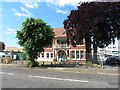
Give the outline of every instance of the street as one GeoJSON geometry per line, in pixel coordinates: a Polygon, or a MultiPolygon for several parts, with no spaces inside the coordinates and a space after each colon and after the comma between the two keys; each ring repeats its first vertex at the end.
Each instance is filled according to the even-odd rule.
{"type": "Polygon", "coordinates": [[[44,69],[42,69],[34,70],[36,69],[23,68],[25,69],[21,68],[11,67],[2,66],[2,71],[0,71],[0,77],[2,74],[2,88],[118,88],[118,75],[107,75],[97,74],[79,73],[65,72],[55,71],[42,68],[44,69]]]}

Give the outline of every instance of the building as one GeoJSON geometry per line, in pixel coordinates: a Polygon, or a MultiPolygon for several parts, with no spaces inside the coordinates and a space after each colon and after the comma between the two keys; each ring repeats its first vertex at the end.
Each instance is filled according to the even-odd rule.
{"type": "Polygon", "coordinates": [[[104,48],[98,48],[98,55],[111,56],[120,56],[120,40],[117,40],[117,37],[115,40],[115,43],[111,43],[111,44],[104,48]]]}
{"type": "Polygon", "coordinates": [[[23,48],[13,47],[5,47],[5,50],[2,50],[7,53],[5,54],[11,55],[12,59],[17,60],[18,58],[18,52],[23,52],[23,48]]]}
{"type": "Polygon", "coordinates": [[[65,30],[64,28],[56,28],[54,29],[55,37],[55,38],[53,42],[52,47],[48,48],[45,48],[44,52],[39,55],[37,61],[51,61],[55,60],[59,62],[64,61],[62,62],[66,61],[73,62],[78,62],[85,63],[86,61],[86,51],[85,42],[83,38],[83,43],[82,45],[78,45],[75,47],[74,47],[71,45],[67,45],[67,37],[65,33],[64,34],[62,33],[66,31],[65,30]]]}
{"type": "Polygon", "coordinates": [[[10,52],[23,52],[23,48],[13,47],[5,47],[5,50],[3,51],[10,52]]]}

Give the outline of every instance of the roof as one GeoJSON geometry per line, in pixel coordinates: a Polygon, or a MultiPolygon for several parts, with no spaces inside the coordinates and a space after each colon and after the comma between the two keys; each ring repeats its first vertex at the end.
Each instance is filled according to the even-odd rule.
{"type": "Polygon", "coordinates": [[[4,51],[23,51],[23,48],[13,47],[6,47],[4,51]]]}
{"type": "Polygon", "coordinates": [[[55,37],[66,37],[66,33],[65,32],[64,34],[65,30],[64,28],[54,28],[54,30],[53,30],[55,34],[55,37]]]}

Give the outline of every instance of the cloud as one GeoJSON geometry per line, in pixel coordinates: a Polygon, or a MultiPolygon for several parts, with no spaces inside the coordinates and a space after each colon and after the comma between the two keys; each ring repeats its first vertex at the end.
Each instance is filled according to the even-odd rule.
{"type": "Polygon", "coordinates": [[[67,10],[62,10],[57,8],[56,11],[56,12],[62,14],[66,14],[70,12],[67,10]]]}
{"type": "Polygon", "coordinates": [[[23,6],[26,6],[28,8],[38,8],[38,4],[35,2],[28,2],[23,4],[25,5],[23,6]]]}
{"type": "Polygon", "coordinates": [[[22,7],[21,6],[21,10],[27,13],[28,13],[30,12],[26,9],[22,7]]]}
{"type": "Polygon", "coordinates": [[[6,32],[8,34],[15,35],[16,34],[16,30],[11,28],[8,28],[6,32]]]}
{"type": "Polygon", "coordinates": [[[15,9],[12,9],[12,10],[16,16],[22,17],[20,16],[27,17],[31,15],[31,13],[29,11],[22,7],[21,6],[21,10],[24,12],[26,13],[23,13],[19,12],[15,9]]]}
{"type": "Polygon", "coordinates": [[[21,16],[26,17],[30,16],[27,14],[16,12],[15,15],[21,17],[21,16]]]}
{"type": "Polygon", "coordinates": [[[64,7],[66,5],[71,5],[75,7],[77,6],[79,2],[84,2],[97,1],[95,0],[38,0],[41,2],[45,2],[50,3],[56,5],[60,7],[64,7]]]}
{"type": "Polygon", "coordinates": [[[28,10],[22,7],[21,8],[22,11],[28,13],[26,14],[31,14],[28,10]]]}

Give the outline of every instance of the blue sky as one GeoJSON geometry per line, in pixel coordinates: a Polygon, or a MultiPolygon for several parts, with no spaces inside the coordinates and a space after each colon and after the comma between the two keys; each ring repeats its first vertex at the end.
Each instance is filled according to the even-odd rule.
{"type": "MultiPolygon", "coordinates": [[[[63,27],[63,22],[67,17],[70,13],[71,10],[76,9],[77,5],[80,1],[86,1],[84,0],[34,0],[35,1],[33,2],[29,2],[33,0],[21,1],[23,0],[2,0],[2,2],[0,2],[0,26],[1,24],[0,31],[0,41],[3,41],[6,45],[8,47],[12,46],[16,46],[19,47],[19,45],[17,43],[18,41],[16,37],[16,30],[20,30],[22,25],[22,22],[25,21],[26,18],[30,17],[39,18],[43,20],[49,25],[51,25],[52,28],[56,28],[63,27]]],[[[90,1],[92,0],[88,0],[90,1]]]]}

